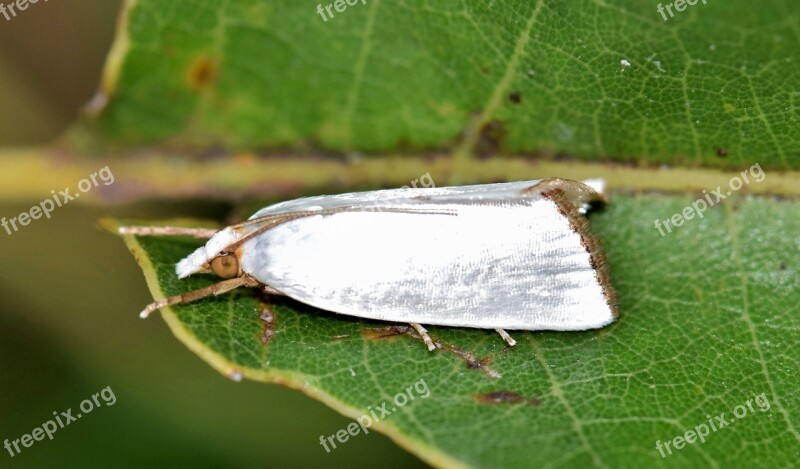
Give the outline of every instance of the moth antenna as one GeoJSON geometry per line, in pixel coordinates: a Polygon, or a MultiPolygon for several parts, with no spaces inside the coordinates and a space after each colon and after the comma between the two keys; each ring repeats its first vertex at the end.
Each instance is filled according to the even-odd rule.
{"type": "Polygon", "coordinates": [[[155,301],[146,306],[138,315],[142,318],[146,318],[153,312],[163,307],[178,304],[189,303],[208,296],[223,294],[242,286],[255,286],[259,283],[248,277],[239,277],[231,279],[225,280],[197,290],[155,301]]]}
{"type": "Polygon", "coordinates": [[[151,226],[122,226],[118,228],[118,233],[122,235],[130,234],[140,236],[187,236],[202,239],[209,239],[220,230],[215,229],[205,228],[175,227],[151,226]]]}

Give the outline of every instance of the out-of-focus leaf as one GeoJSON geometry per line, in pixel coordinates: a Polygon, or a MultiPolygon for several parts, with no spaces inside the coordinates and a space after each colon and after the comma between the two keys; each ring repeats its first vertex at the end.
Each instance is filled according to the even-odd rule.
{"type": "Polygon", "coordinates": [[[272,148],[309,148],[385,152],[454,147],[457,154],[488,152],[566,154],[588,159],[608,158],[662,163],[738,167],[757,158],[764,167],[797,168],[800,163],[798,25],[800,15],[793,0],[771,0],[755,5],[749,0],[703,1],[665,21],[654,3],[631,0],[554,2],[517,0],[486,2],[363,0],[324,21],[313,4],[293,0],[217,2],[140,0],[128,3],[100,95],[92,107],[99,115],[94,134],[116,142],[166,141],[184,147],[272,148]]]}

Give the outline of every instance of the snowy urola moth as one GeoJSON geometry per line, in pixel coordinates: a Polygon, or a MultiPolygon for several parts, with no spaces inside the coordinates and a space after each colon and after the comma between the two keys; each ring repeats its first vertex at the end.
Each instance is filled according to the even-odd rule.
{"type": "Polygon", "coordinates": [[[284,295],[317,308],[351,316],[412,324],[432,351],[435,346],[420,324],[496,329],[511,346],[515,342],[504,330],[584,330],[608,326],[617,316],[615,293],[611,285],[605,258],[597,240],[588,231],[588,222],[583,216],[591,203],[604,200],[602,193],[583,183],[555,178],[545,180],[439,188],[409,188],[300,198],[262,208],[247,221],[219,230],[160,227],[122,227],[120,233],[163,235],[192,235],[209,241],[178,263],[175,270],[179,278],[210,272],[227,279],[206,288],[149,304],[141,316],[168,305],[189,302],[213,294],[221,294],[241,286],[258,287],[269,293],[284,295]]]}

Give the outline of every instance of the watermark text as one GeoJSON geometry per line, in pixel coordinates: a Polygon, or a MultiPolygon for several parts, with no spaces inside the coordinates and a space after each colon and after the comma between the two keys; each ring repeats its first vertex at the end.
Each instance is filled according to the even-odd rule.
{"type": "Polygon", "coordinates": [[[741,177],[735,176],[729,180],[728,187],[731,189],[723,193],[722,185],[718,187],[710,192],[703,190],[704,198],[699,198],[689,206],[687,206],[681,211],[662,221],[663,220],[655,219],[655,227],[659,232],[662,237],[671,232],[673,227],[679,227],[683,225],[685,221],[693,219],[694,217],[703,218],[706,210],[731,195],[735,191],[740,190],[744,184],[749,184],[751,176],[754,183],[763,181],[766,175],[758,163],[756,163],[747,170],[740,172],[741,177]]]}
{"type": "Polygon", "coordinates": [[[86,414],[101,406],[101,401],[107,406],[113,406],[116,402],[116,398],[113,391],[109,385],[99,392],[94,394],[89,398],[85,399],[80,403],[79,407],[82,413],[76,413],[74,416],[72,407],[63,412],[53,411],[54,420],[52,419],[46,421],[40,426],[34,428],[31,432],[13,440],[5,439],[3,445],[12,458],[16,455],[20,454],[24,448],[30,448],[36,441],[41,441],[46,437],[51,441],[56,431],[65,427],[76,421],[86,414]]]}
{"type": "Polygon", "coordinates": [[[707,5],[707,0],[674,0],[676,1],[665,4],[667,5],[663,5],[660,2],[657,6],[657,11],[662,17],[665,22],[668,21],[667,14],[669,14],[669,18],[673,18],[675,15],[673,12],[673,6],[678,13],[682,12],[686,10],[688,6],[692,6],[696,5],[700,1],[701,1],[703,5],[707,5]]]}
{"type": "Polygon", "coordinates": [[[755,413],[755,407],[761,412],[767,412],[770,408],[770,404],[764,392],[738,405],[733,408],[733,416],[726,416],[725,412],[715,416],[713,418],[709,415],[705,416],[707,423],[702,423],[687,431],[683,434],[675,437],[662,443],[659,439],[656,443],[656,448],[663,459],[672,454],[673,449],[678,450],[683,449],[686,444],[693,444],[699,441],[705,444],[706,438],[710,436],[712,431],[716,432],[721,429],[731,425],[736,421],[745,418],[750,413],[755,413]]]}
{"type": "Polygon", "coordinates": [[[334,2],[324,7],[322,4],[318,4],[317,8],[317,12],[322,18],[326,23],[329,16],[331,20],[334,18],[334,14],[332,10],[336,10],[337,12],[342,13],[347,9],[347,6],[353,6],[360,2],[364,5],[366,5],[366,0],[335,0],[334,2]]]}
{"type": "Polygon", "coordinates": [[[342,429],[333,434],[328,436],[320,435],[319,440],[320,444],[325,450],[328,453],[337,448],[336,442],[342,444],[348,441],[349,437],[354,437],[363,432],[366,436],[369,432],[368,428],[373,424],[387,417],[418,397],[423,398],[427,398],[430,394],[430,389],[423,379],[420,380],[409,386],[403,391],[395,395],[391,402],[384,402],[375,407],[369,406],[367,408],[369,415],[365,414],[357,418],[355,422],[350,423],[345,429],[342,429]],[[393,404],[391,408],[386,407],[393,404]]]}
{"type": "MultiPolygon", "coordinates": [[[[5,4],[0,1],[0,13],[5,17],[6,21],[11,21],[11,19],[17,16],[17,13],[25,10],[32,4],[38,3],[39,0],[17,0],[5,4]]],[[[49,0],[44,0],[45,3],[49,0]]]]}
{"type": "Polygon", "coordinates": [[[74,192],[68,187],[56,193],[55,189],[50,191],[52,197],[45,199],[38,204],[33,206],[28,210],[8,219],[5,217],[0,218],[0,226],[2,226],[8,235],[11,235],[19,230],[23,226],[27,226],[34,220],[40,219],[43,216],[49,219],[54,210],[80,197],[81,193],[85,193],[98,186],[101,181],[106,186],[114,183],[114,176],[108,166],[105,167],[93,173],[87,178],[82,179],[77,183],[78,191],[74,192]]]}

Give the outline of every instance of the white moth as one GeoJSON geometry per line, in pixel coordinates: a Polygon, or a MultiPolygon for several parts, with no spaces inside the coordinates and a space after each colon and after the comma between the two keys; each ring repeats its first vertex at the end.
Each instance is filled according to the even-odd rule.
{"type": "Polygon", "coordinates": [[[544,180],[441,188],[409,188],[302,198],[264,207],[243,223],[216,230],[169,227],[122,227],[120,233],[160,235],[189,235],[208,239],[207,243],[179,262],[175,270],[179,278],[210,272],[227,279],[203,289],[148,304],[141,316],[168,305],[187,302],[242,286],[257,287],[271,294],[284,295],[317,308],[351,316],[412,324],[431,350],[436,347],[421,324],[496,329],[511,346],[516,342],[503,330],[584,330],[606,326],[617,317],[615,294],[611,286],[604,256],[596,239],[588,231],[588,223],[583,215],[591,203],[602,200],[602,181],[582,183],[556,178],[544,180]]]}

